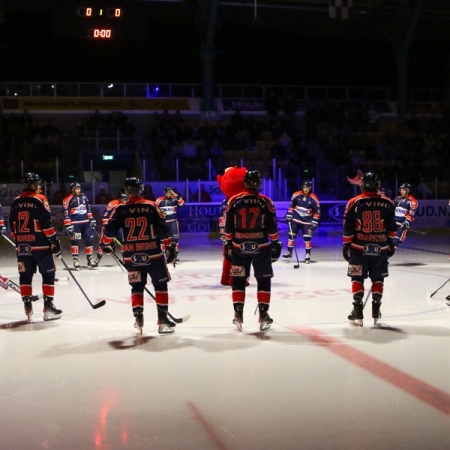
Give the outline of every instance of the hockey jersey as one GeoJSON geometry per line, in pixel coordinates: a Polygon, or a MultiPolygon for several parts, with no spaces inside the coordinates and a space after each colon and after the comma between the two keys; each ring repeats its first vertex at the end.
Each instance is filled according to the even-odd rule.
{"type": "Polygon", "coordinates": [[[152,260],[163,257],[161,246],[161,241],[166,245],[170,245],[171,240],[163,213],[157,206],[155,202],[138,197],[132,197],[125,203],[118,205],[113,211],[108,223],[105,227],[102,242],[108,245],[112,243],[121,228],[124,236],[124,241],[121,249],[123,256],[124,262],[135,268],[149,266],[152,260]]]}
{"type": "Polygon", "coordinates": [[[395,222],[395,207],[393,201],[387,197],[374,192],[364,192],[359,195],[349,200],[346,206],[344,217],[344,227],[343,244],[350,244],[354,248],[361,250],[368,254],[376,255],[381,251],[388,251],[388,244],[396,237],[397,226],[395,222]]]}
{"type": "Polygon", "coordinates": [[[108,224],[109,220],[115,209],[116,208],[120,205],[124,203],[121,199],[114,199],[108,203],[104,212],[102,216],[102,226],[106,226],[108,224]]]}
{"type": "Polygon", "coordinates": [[[309,225],[313,219],[318,222],[320,218],[320,203],[318,198],[315,194],[311,193],[309,195],[305,195],[302,190],[296,192],[292,195],[289,207],[287,214],[293,214],[293,221],[303,225],[309,225]]]}
{"type": "Polygon", "coordinates": [[[396,197],[394,201],[395,207],[395,218],[397,225],[401,225],[406,219],[411,223],[414,221],[415,217],[414,217],[418,207],[418,201],[411,195],[409,195],[405,198],[400,196],[396,197]]]}
{"type": "Polygon", "coordinates": [[[254,253],[260,248],[269,246],[271,241],[276,242],[279,238],[275,207],[271,199],[261,194],[251,191],[245,190],[240,193],[230,198],[224,213],[225,230],[225,237],[227,241],[232,241],[234,247],[240,248],[243,253],[254,253]]]}
{"type": "Polygon", "coordinates": [[[160,209],[163,213],[165,217],[167,222],[169,222],[177,220],[177,215],[178,207],[182,207],[185,203],[184,199],[180,196],[173,198],[166,198],[164,195],[156,199],[156,204],[160,209]]]}
{"type": "Polygon", "coordinates": [[[12,203],[9,220],[12,235],[21,254],[25,254],[31,251],[36,251],[49,250],[50,246],[50,240],[56,239],[56,233],[52,223],[51,214],[51,210],[47,199],[44,195],[38,194],[32,191],[24,190],[21,195],[15,198],[12,203]]]}
{"type": "Polygon", "coordinates": [[[84,224],[88,223],[93,217],[90,206],[88,198],[82,193],[78,196],[71,194],[63,200],[64,218],[64,223],[65,227],[70,226],[68,225],[84,224]]]}

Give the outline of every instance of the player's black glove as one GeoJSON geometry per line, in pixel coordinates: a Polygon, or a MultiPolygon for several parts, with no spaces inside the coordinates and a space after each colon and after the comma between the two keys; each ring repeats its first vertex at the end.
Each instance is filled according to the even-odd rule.
{"type": "Polygon", "coordinates": [[[91,229],[95,230],[96,228],[96,220],[94,219],[90,219],[89,221],[89,225],[91,229]]]}
{"type": "Polygon", "coordinates": [[[62,251],[62,249],[59,238],[57,237],[51,241],[50,244],[50,248],[51,252],[54,256],[58,257],[61,255],[62,251]]]}
{"type": "Polygon", "coordinates": [[[227,241],[225,245],[225,250],[224,255],[226,260],[230,262],[232,262],[233,252],[233,248],[232,243],[231,241],[227,241]]]}
{"type": "Polygon", "coordinates": [[[175,261],[177,255],[176,254],[176,243],[172,242],[170,245],[166,245],[165,249],[166,261],[169,264],[175,261]]]}
{"type": "Polygon", "coordinates": [[[115,252],[115,247],[114,242],[109,243],[111,244],[101,243],[101,245],[100,245],[103,252],[104,253],[110,254],[115,252]]]}
{"type": "Polygon", "coordinates": [[[74,225],[68,225],[66,228],[67,231],[70,236],[73,236],[75,232],[74,229],[74,225]]]}
{"type": "Polygon", "coordinates": [[[395,247],[393,243],[389,243],[388,246],[387,256],[390,258],[391,257],[395,254],[395,247]]]}
{"type": "Polygon", "coordinates": [[[407,219],[402,223],[401,227],[402,229],[406,229],[410,228],[411,222],[407,219]]]}
{"type": "Polygon", "coordinates": [[[350,256],[350,244],[344,244],[343,247],[343,258],[348,262],[349,262],[350,256]]]}
{"type": "Polygon", "coordinates": [[[279,241],[275,241],[270,243],[271,260],[272,262],[276,262],[280,257],[282,250],[282,243],[279,241]]]}
{"type": "Polygon", "coordinates": [[[315,231],[317,229],[318,225],[318,221],[314,219],[311,222],[310,226],[310,230],[313,231],[315,231]]]}
{"type": "Polygon", "coordinates": [[[285,219],[287,223],[288,223],[292,222],[293,218],[293,214],[291,213],[287,213],[285,219]]]}
{"type": "Polygon", "coordinates": [[[7,234],[7,230],[5,226],[0,226],[0,237],[2,237],[6,235],[7,234]]]}

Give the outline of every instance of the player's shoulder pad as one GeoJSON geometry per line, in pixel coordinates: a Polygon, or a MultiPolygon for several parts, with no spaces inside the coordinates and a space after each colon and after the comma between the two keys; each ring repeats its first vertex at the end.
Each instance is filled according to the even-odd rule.
{"type": "Polygon", "coordinates": [[[294,192],[291,197],[291,201],[292,200],[300,195],[303,195],[303,191],[301,190],[297,190],[299,191],[294,192]]]}

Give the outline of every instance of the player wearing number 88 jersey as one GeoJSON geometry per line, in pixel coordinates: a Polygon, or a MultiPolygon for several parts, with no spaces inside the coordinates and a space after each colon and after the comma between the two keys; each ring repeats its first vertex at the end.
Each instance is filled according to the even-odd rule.
{"type": "Polygon", "coordinates": [[[346,206],[344,217],[343,256],[349,262],[348,269],[348,276],[351,277],[354,309],[349,316],[349,320],[362,327],[363,311],[362,300],[364,296],[364,280],[369,276],[372,283],[372,316],[376,321],[381,317],[380,308],[383,289],[384,278],[388,276],[388,256],[392,256],[394,252],[393,240],[396,234],[395,209],[393,201],[379,192],[380,183],[376,174],[372,173],[367,173],[362,177],[361,194],[349,200],[346,206]]]}

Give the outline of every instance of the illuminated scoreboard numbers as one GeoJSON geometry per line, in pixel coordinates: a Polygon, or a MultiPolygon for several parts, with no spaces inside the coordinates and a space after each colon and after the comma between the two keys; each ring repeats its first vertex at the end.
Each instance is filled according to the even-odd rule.
{"type": "Polygon", "coordinates": [[[82,17],[92,17],[93,13],[93,8],[89,7],[79,7],[77,11],[78,15],[82,17]]]}
{"type": "Polygon", "coordinates": [[[88,30],[88,37],[91,39],[110,39],[113,37],[113,33],[112,29],[108,28],[92,28],[88,30]]]}
{"type": "Polygon", "coordinates": [[[123,13],[123,10],[119,8],[108,8],[107,11],[107,15],[108,17],[117,18],[122,17],[123,13]]]}

